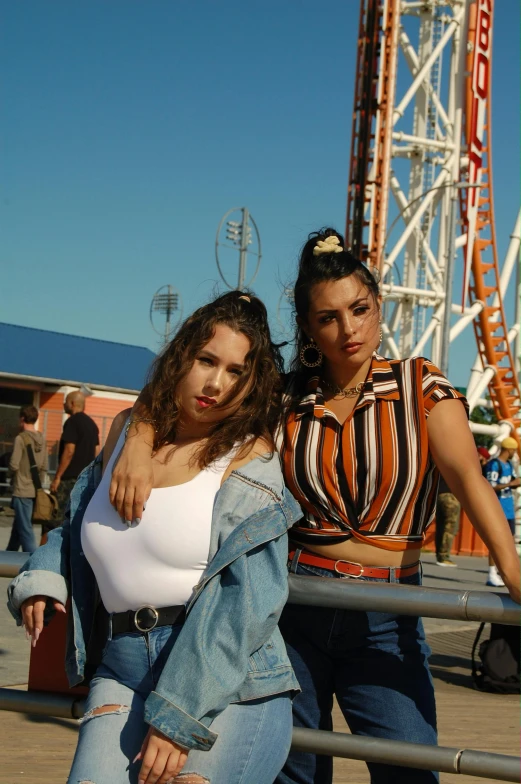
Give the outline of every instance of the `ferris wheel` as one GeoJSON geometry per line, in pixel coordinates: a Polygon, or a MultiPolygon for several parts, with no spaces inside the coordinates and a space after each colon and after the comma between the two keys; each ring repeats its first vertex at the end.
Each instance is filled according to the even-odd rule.
{"type": "Polygon", "coordinates": [[[512,232],[508,251],[501,267],[498,260],[494,214],[491,145],[491,76],[494,0],[361,0],[350,160],[346,236],[353,253],[378,270],[382,280],[384,351],[396,358],[426,353],[447,373],[450,344],[464,329],[473,328],[478,346],[466,391],[471,409],[482,403],[486,389],[500,425],[472,425],[474,432],[486,432],[498,439],[510,434],[519,439],[519,297],[512,326],[507,325],[503,301],[514,272],[520,248],[520,214],[512,232]],[[455,268],[464,283],[459,288],[454,285],[455,268]]]}

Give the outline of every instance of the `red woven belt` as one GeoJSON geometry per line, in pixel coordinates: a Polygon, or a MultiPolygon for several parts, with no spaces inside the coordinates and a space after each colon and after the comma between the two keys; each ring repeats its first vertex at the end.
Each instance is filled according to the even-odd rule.
{"type": "MultiPolygon", "coordinates": [[[[343,574],[350,575],[354,577],[367,577],[385,579],[389,577],[392,567],[370,567],[357,563],[341,560],[332,559],[307,552],[301,552],[297,561],[303,564],[313,566],[343,574]]],[[[394,573],[397,578],[403,578],[414,574],[419,571],[420,561],[406,567],[394,567],[394,573]]],[[[290,561],[294,558],[296,551],[293,550],[288,553],[290,561]]]]}

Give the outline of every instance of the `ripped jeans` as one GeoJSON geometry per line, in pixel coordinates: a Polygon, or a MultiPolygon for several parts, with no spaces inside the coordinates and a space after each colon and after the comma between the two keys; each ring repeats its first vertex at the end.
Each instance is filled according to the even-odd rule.
{"type": "MultiPolygon", "coordinates": [[[[91,684],[68,784],[137,784],[141,761],[133,763],[149,727],[144,720],[144,702],[157,683],[182,626],[156,628],[150,633],[148,651],[144,635],[137,633],[121,634],[111,639],[104,650],[102,662],[91,684]],[[108,713],[96,713],[96,709],[105,706],[114,706],[108,713]]],[[[187,784],[272,784],[285,761],[290,748],[292,727],[290,698],[286,693],[239,704],[231,704],[212,722],[212,728],[219,736],[210,751],[191,750],[182,772],[172,781],[187,784]]]]}

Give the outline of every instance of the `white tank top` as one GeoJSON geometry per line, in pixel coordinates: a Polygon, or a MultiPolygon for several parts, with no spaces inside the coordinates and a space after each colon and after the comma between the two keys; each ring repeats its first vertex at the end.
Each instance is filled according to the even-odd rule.
{"type": "Polygon", "coordinates": [[[108,492],[114,461],[124,443],[124,430],[110,459],[103,477],[84,514],[81,531],[82,549],[95,575],[103,603],[108,613],[135,610],[146,604],[158,608],[187,603],[208,562],[213,506],[223,476],[235,454],[236,450],[203,470],[192,479],[179,485],[153,489],[139,525],[129,529],[109,502],[108,492]]]}

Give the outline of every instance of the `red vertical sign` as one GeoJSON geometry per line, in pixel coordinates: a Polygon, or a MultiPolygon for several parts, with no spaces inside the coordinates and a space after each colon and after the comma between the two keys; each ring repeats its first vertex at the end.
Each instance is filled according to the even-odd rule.
{"type": "Polygon", "coordinates": [[[467,108],[470,112],[470,129],[468,141],[469,170],[466,203],[466,218],[467,240],[465,254],[463,293],[463,306],[465,306],[469,287],[473,248],[475,240],[483,162],[483,147],[485,132],[486,109],[491,75],[491,67],[493,0],[477,0],[478,4],[471,85],[471,105],[467,108]]]}

